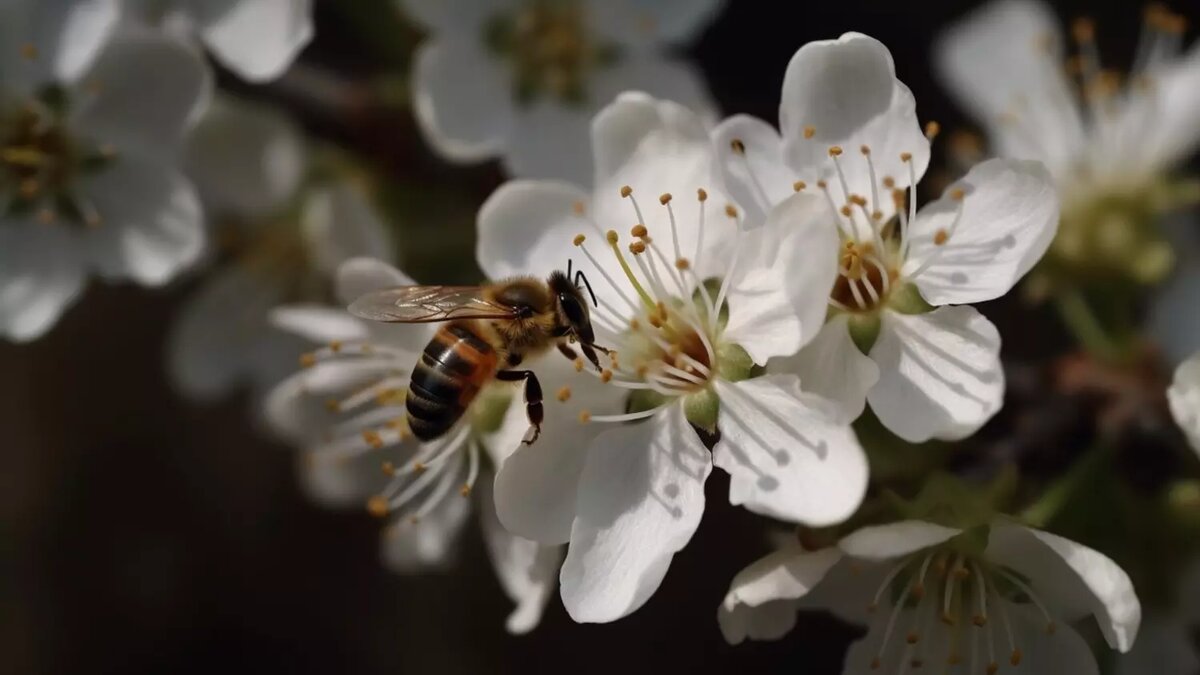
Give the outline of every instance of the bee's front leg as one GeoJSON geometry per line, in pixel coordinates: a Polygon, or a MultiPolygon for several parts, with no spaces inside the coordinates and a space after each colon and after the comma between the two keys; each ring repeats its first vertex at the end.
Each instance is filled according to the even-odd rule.
{"type": "Polygon", "coordinates": [[[497,380],[515,382],[524,380],[524,399],[526,406],[527,416],[531,426],[522,440],[524,444],[529,445],[536,441],[540,435],[541,425],[544,419],[543,394],[540,383],[535,373],[529,370],[501,370],[496,375],[497,380]]]}

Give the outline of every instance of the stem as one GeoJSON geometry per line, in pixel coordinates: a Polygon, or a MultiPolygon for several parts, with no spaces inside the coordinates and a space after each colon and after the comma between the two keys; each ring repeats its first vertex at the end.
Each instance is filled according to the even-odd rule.
{"type": "Polygon", "coordinates": [[[1064,289],[1055,296],[1055,305],[1065,325],[1079,343],[1094,356],[1106,362],[1118,362],[1122,361],[1126,351],[1105,329],[1079,290],[1075,289],[1064,289]]]}

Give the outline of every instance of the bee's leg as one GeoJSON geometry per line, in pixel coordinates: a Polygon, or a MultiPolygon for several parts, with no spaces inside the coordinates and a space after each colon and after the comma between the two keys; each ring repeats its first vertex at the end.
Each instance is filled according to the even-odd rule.
{"type": "Polygon", "coordinates": [[[527,416],[531,425],[522,442],[528,445],[536,441],[540,434],[541,425],[544,419],[543,396],[541,385],[535,373],[529,370],[501,370],[496,375],[497,380],[514,382],[524,380],[524,398],[526,406],[527,416]]]}
{"type": "MultiPolygon", "coordinates": [[[[603,369],[599,361],[594,345],[584,343],[580,342],[580,347],[584,354],[595,367],[598,371],[602,371],[603,369]]],[[[601,348],[599,348],[606,353],[608,351],[601,348]]]]}
{"type": "Polygon", "coordinates": [[[578,354],[571,347],[564,343],[560,342],[556,344],[558,349],[568,360],[574,361],[578,358],[578,354]]]}

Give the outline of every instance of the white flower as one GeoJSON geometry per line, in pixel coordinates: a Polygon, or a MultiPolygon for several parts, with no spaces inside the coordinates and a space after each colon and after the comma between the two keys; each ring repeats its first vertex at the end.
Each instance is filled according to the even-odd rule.
{"type": "MultiPolygon", "coordinates": [[[[797,194],[779,207],[778,216],[752,232],[740,228],[737,208],[710,190],[713,159],[707,131],[697,116],[677,104],[629,92],[598,113],[592,127],[596,182],[592,195],[561,182],[514,181],[503,186],[484,204],[479,217],[478,263],[493,278],[560,267],[569,259],[586,274],[599,306],[591,313],[598,344],[613,350],[606,369],[575,378],[577,382],[596,378],[629,395],[628,408],[582,411],[580,431],[619,423],[572,447],[549,449],[539,443],[517,449],[500,470],[496,485],[499,517],[512,532],[547,543],[571,542],[561,576],[563,602],[576,621],[611,621],[636,610],[656,590],[673,556],[691,538],[704,510],[704,484],[714,464],[731,473],[730,502],[772,516],[823,525],[845,520],[861,502],[867,479],[866,459],[851,429],[826,419],[827,402],[803,392],[794,374],[749,378],[754,364],[797,351],[821,323],[835,268],[830,252],[836,243],[832,228],[799,229],[791,224],[825,207],[817,197],[797,194]],[[691,424],[722,434],[711,455],[691,424]]],[[[547,419],[566,417],[550,402],[547,419]]]]}
{"type": "MultiPolygon", "coordinates": [[[[429,326],[396,326],[360,321],[342,309],[305,305],[278,308],[273,314],[275,324],[323,347],[301,358],[307,367],[278,385],[266,399],[267,418],[278,433],[302,450],[301,483],[316,500],[337,507],[367,505],[372,514],[392,520],[384,533],[383,554],[386,563],[398,572],[409,573],[445,563],[470,512],[470,496],[479,493],[480,516],[488,552],[505,591],[518,605],[507,622],[510,632],[524,633],[536,626],[553,588],[554,576],[562,559],[561,547],[548,547],[508,534],[496,519],[491,494],[491,467],[502,464],[507,446],[493,441],[514,390],[506,383],[491,385],[475,399],[461,421],[444,436],[429,443],[419,443],[406,428],[404,401],[410,373],[434,331],[429,326]]],[[[338,273],[338,296],[346,303],[369,291],[414,283],[407,276],[379,261],[359,258],[345,262],[338,273]]],[[[565,437],[544,433],[537,443],[564,452],[565,437]]]]}
{"type": "Polygon", "coordinates": [[[668,45],[682,43],[697,33],[718,11],[720,0],[618,0],[569,0],[563,3],[538,0],[400,0],[406,11],[432,34],[416,55],[413,76],[414,108],[426,140],[448,161],[475,162],[502,156],[506,170],[513,176],[563,179],[585,186],[591,181],[586,129],[593,114],[622,90],[642,90],[700,109],[714,108],[699,74],[689,65],[663,56],[668,45]]]}
{"type": "Polygon", "coordinates": [[[126,0],[132,15],[152,24],[161,25],[172,34],[187,37],[194,34],[223,66],[249,82],[265,82],[279,77],[291,64],[313,37],[312,0],[126,0]]]}
{"type": "Polygon", "coordinates": [[[307,344],[269,325],[268,312],[279,304],[326,301],[330,280],[341,262],[358,255],[391,260],[391,243],[385,226],[360,190],[346,180],[302,190],[301,181],[307,165],[303,142],[288,118],[272,109],[228,98],[216,101],[189,138],[188,166],[221,239],[230,241],[232,260],[219,268],[185,304],[168,337],[169,371],[176,385],[190,397],[206,399],[224,395],[234,386],[248,380],[259,394],[294,370],[295,356],[307,344]]]}
{"type": "Polygon", "coordinates": [[[1067,623],[1092,615],[1110,647],[1124,653],[1133,645],[1141,619],[1141,607],[1126,573],[1110,559],[1092,549],[1052,534],[997,519],[987,526],[964,530],[914,519],[859,529],[830,548],[807,552],[796,545],[760,559],[737,575],[717,614],[722,631],[731,644],[751,639],[777,639],[793,628],[797,609],[833,610],[841,619],[867,625],[867,635],[851,646],[842,673],[897,672],[923,666],[948,673],[995,673],[1001,664],[1016,673],[1088,675],[1099,671],[1087,643],[1067,623]]]}
{"type": "Polygon", "coordinates": [[[795,191],[819,193],[826,209],[803,215],[838,233],[839,243],[826,249],[837,261],[839,277],[829,297],[830,316],[819,336],[796,357],[771,365],[775,372],[797,372],[810,390],[839,402],[847,420],[859,416],[866,401],[889,430],[910,441],[969,436],[1001,408],[1004,382],[999,356],[1000,338],[995,326],[969,304],[1001,297],[1037,262],[1054,235],[1059,208],[1050,178],[1039,163],[993,160],[979,165],[918,213],[915,207],[915,189],[929,161],[929,142],[918,125],[912,93],[896,78],[891,55],[883,45],[870,37],[850,32],[837,40],[808,43],[795,54],[786,71],[780,110],[780,133],[758,119],[740,115],[721,123],[713,135],[727,189],[745,207],[751,223],[787,218],[792,227],[813,229],[814,223],[779,211],[795,191]]]}
{"type": "Polygon", "coordinates": [[[149,287],[163,284],[200,255],[204,239],[200,206],[191,183],[175,167],[181,140],[191,120],[206,104],[211,82],[205,65],[189,51],[159,37],[132,30],[117,30],[118,9],[114,1],[14,0],[0,5],[0,336],[26,341],[42,335],[80,294],[90,272],[108,280],[130,280],[149,287]]]}
{"type": "Polygon", "coordinates": [[[1200,454],[1200,353],[1197,353],[1178,367],[1175,372],[1173,382],[1166,392],[1171,411],[1176,421],[1184,431],[1193,448],[1200,454]]]}
{"type": "Polygon", "coordinates": [[[1186,21],[1157,4],[1147,9],[1135,61],[1127,78],[1102,65],[1092,21],[1079,19],[1070,30],[1080,53],[1065,67],[1063,31],[1050,8],[1032,0],[1001,0],[987,5],[950,29],[936,47],[936,60],[944,82],[985,128],[997,156],[1042,160],[1057,182],[1063,202],[1063,224],[1051,253],[1053,261],[1068,265],[1075,282],[1080,268],[1095,274],[1116,274],[1142,282],[1157,282],[1172,268],[1172,247],[1157,231],[1156,215],[1197,199],[1174,193],[1169,173],[1192,154],[1200,141],[1200,48],[1180,54],[1186,21]]]}

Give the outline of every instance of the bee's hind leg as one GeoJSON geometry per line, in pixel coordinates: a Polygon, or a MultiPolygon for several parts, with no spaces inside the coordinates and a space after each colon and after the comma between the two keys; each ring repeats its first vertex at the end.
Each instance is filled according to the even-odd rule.
{"type": "Polygon", "coordinates": [[[540,383],[535,373],[529,370],[502,370],[496,373],[496,380],[515,382],[524,380],[524,397],[527,415],[531,426],[521,441],[528,445],[534,443],[540,435],[541,427],[544,418],[543,395],[540,383]]]}

